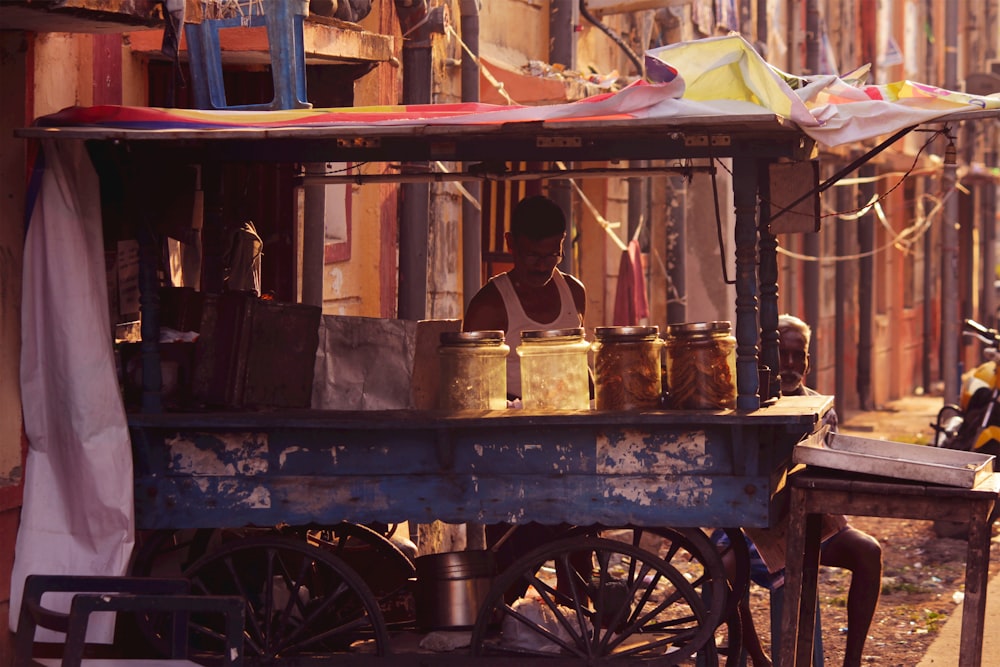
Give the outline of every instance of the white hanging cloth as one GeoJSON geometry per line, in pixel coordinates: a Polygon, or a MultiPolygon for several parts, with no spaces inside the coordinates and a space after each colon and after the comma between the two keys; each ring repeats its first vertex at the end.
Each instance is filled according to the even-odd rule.
{"type": "MultiPolygon", "coordinates": [[[[133,474],[129,434],[115,370],[108,303],[98,178],[82,141],[47,141],[43,143],[45,167],[39,194],[32,211],[24,249],[22,319],[21,388],[25,431],[29,442],[22,509],[11,582],[10,629],[16,629],[25,576],[34,573],[124,575],[134,542],[133,474]]],[[[91,622],[88,641],[110,643],[113,632],[113,616],[102,613],[91,622]]],[[[39,630],[38,641],[62,641],[63,634],[39,630]]],[[[57,601],[68,612],[69,596],[57,601]]]]}

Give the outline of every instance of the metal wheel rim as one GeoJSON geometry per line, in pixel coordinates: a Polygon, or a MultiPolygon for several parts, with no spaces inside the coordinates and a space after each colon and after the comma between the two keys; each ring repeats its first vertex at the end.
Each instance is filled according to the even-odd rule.
{"type": "Polygon", "coordinates": [[[708,667],[717,664],[713,627],[706,623],[707,612],[699,594],[676,568],[652,553],[624,542],[600,538],[580,537],[557,540],[522,557],[498,576],[479,613],[472,639],[472,649],[475,656],[498,655],[578,659],[582,665],[601,665],[616,661],[660,667],[694,664],[695,658],[708,667]],[[549,611],[552,618],[548,631],[529,617],[521,600],[536,595],[540,601],[529,603],[549,611]],[[596,571],[586,582],[570,564],[571,558],[588,553],[596,571]],[[535,646],[505,644],[504,632],[522,631],[529,643],[539,637],[535,646]],[[505,601],[505,595],[527,581],[529,590],[515,601],[505,601]],[[570,573],[562,591],[557,591],[553,572],[558,569],[570,573]],[[510,630],[503,630],[506,621],[510,630]]]}
{"type": "MultiPolygon", "coordinates": [[[[381,656],[388,651],[388,632],[376,599],[369,588],[356,572],[336,556],[296,538],[276,536],[262,536],[233,541],[199,559],[185,573],[197,594],[240,594],[246,601],[245,652],[249,661],[268,662],[278,658],[319,656],[361,651],[381,656]]],[[[213,637],[215,629],[193,615],[191,621],[191,640],[196,650],[212,653],[217,644],[213,637]]]]}
{"type": "Polygon", "coordinates": [[[737,561],[735,583],[743,593],[750,578],[741,570],[740,547],[746,556],[741,563],[748,567],[748,550],[738,529],[732,534],[727,530],[731,542],[735,534],[740,536],[739,542],[720,551],[705,532],[697,528],[653,527],[639,527],[613,528],[601,526],[574,528],[569,534],[611,536],[615,539],[624,539],[633,545],[651,552],[677,568],[700,594],[707,610],[706,623],[716,628],[715,642],[724,665],[737,664],[742,650],[742,633],[739,622],[738,607],[740,596],[734,594],[733,581],[728,576],[722,557],[725,552],[731,550],[735,552],[737,561]],[[692,572],[692,560],[698,565],[692,572]]]}

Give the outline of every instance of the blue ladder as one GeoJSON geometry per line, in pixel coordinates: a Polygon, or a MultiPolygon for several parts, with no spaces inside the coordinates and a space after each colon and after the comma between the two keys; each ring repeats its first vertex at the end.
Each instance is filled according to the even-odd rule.
{"type": "Polygon", "coordinates": [[[190,60],[190,68],[195,104],[199,109],[272,110],[302,109],[313,107],[306,99],[306,71],[303,26],[304,17],[308,14],[308,0],[257,0],[264,8],[263,13],[254,13],[252,1],[238,4],[247,7],[247,14],[225,18],[204,19],[201,23],[185,23],[185,33],[190,60]],[[274,98],[270,103],[239,105],[228,105],[226,101],[219,34],[220,29],[266,25],[271,64],[274,98]]]}

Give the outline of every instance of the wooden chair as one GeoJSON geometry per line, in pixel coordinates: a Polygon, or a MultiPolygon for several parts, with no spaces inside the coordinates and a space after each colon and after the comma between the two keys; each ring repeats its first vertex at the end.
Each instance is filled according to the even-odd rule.
{"type": "Polygon", "coordinates": [[[225,615],[223,666],[228,667],[242,667],[243,657],[244,599],[238,596],[208,596],[190,594],[190,583],[186,579],[71,575],[29,575],[25,582],[15,641],[14,667],[27,667],[40,664],[49,667],[72,667],[108,665],[151,666],[165,663],[192,666],[198,664],[188,660],[188,621],[190,613],[211,613],[225,615]],[[95,612],[144,612],[173,614],[169,661],[157,660],[150,661],[127,659],[84,659],[86,634],[90,615],[95,612]],[[35,658],[35,634],[38,626],[67,634],[61,659],[35,658]],[[41,599],[45,593],[73,593],[70,610],[67,614],[44,607],[41,599]]]}

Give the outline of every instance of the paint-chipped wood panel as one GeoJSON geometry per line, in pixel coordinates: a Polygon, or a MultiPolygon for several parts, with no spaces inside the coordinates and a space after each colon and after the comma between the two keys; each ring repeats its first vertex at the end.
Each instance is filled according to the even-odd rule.
{"type": "Polygon", "coordinates": [[[319,412],[225,416],[137,415],[131,420],[135,455],[137,527],[143,528],[177,528],[379,521],[520,522],[524,521],[687,526],[718,525],[766,526],[774,519],[774,504],[784,465],[794,444],[813,431],[819,415],[829,405],[824,399],[783,411],[776,405],[752,413],[706,412],[530,414],[519,410],[453,415],[417,411],[319,412]]]}

